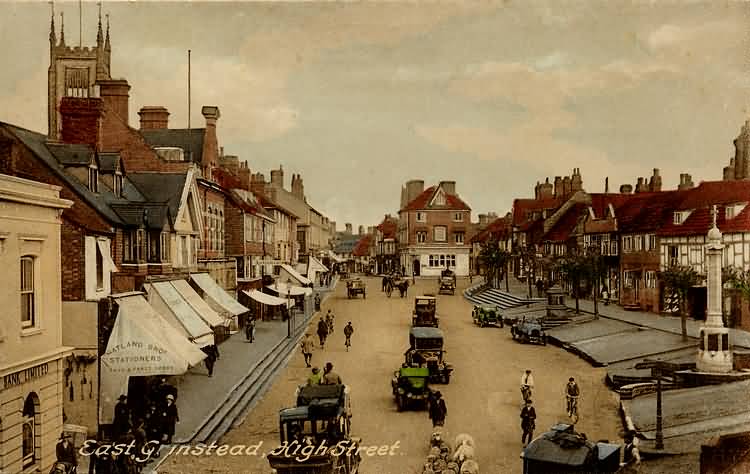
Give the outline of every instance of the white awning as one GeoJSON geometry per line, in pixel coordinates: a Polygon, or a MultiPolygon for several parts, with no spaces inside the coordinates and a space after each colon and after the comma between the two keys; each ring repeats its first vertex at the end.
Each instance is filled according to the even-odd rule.
{"type": "Polygon", "coordinates": [[[312,256],[309,256],[308,271],[308,275],[310,271],[319,272],[328,272],[329,270],[325,265],[316,258],[312,256]]]}
{"type": "Polygon", "coordinates": [[[102,240],[97,240],[97,246],[101,254],[112,272],[118,271],[116,266],[111,256],[111,251],[109,245],[107,245],[108,241],[102,240]]]}
{"type": "Polygon", "coordinates": [[[168,281],[150,283],[145,285],[148,295],[149,303],[159,312],[177,329],[183,331],[188,338],[200,347],[214,344],[213,330],[205,323],[201,317],[168,281]]]}
{"type": "Polygon", "coordinates": [[[341,263],[345,262],[345,259],[336,255],[333,251],[329,250],[329,256],[337,263],[341,263]]]}
{"type": "Polygon", "coordinates": [[[302,275],[289,265],[285,264],[282,264],[281,267],[284,270],[292,277],[297,280],[300,284],[305,285],[312,284],[312,281],[302,275]]]}
{"type": "Polygon", "coordinates": [[[176,290],[192,307],[208,325],[212,327],[219,326],[229,326],[230,320],[224,318],[211,308],[207,302],[201,298],[189,284],[186,280],[175,280],[170,282],[176,290]]]}
{"type": "Polygon", "coordinates": [[[100,423],[111,423],[115,403],[118,396],[127,393],[129,376],[176,375],[185,373],[189,367],[199,364],[206,356],[196,345],[191,343],[153,308],[142,295],[138,294],[115,299],[119,307],[117,316],[104,353],[101,357],[101,398],[100,423]]]}
{"type": "Polygon", "coordinates": [[[277,306],[285,304],[289,307],[294,306],[294,301],[281,298],[271,295],[263,293],[257,290],[246,291],[242,290],[245,294],[254,300],[265,305],[273,306],[277,306]]]}
{"type": "Polygon", "coordinates": [[[278,293],[282,296],[289,294],[292,296],[309,295],[314,291],[310,288],[305,288],[293,285],[288,285],[285,283],[281,283],[277,282],[272,285],[269,285],[265,287],[278,293]]]}
{"type": "Polygon", "coordinates": [[[205,294],[215,301],[219,305],[231,314],[235,316],[248,312],[250,310],[238,302],[213,280],[208,273],[190,274],[191,279],[203,290],[205,294]]]}

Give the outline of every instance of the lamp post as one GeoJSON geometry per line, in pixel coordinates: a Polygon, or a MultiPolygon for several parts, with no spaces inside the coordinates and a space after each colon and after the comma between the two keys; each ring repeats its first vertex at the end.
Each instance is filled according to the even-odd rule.
{"type": "Polygon", "coordinates": [[[291,299],[291,280],[287,278],[287,299],[288,315],[287,319],[288,325],[288,338],[291,338],[291,331],[292,325],[291,321],[293,316],[293,307],[289,307],[289,302],[291,299]]]}

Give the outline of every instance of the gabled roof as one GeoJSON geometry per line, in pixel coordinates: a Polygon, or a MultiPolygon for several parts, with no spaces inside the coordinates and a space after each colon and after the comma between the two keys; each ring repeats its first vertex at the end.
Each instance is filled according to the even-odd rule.
{"type": "Polygon", "coordinates": [[[684,195],[685,191],[670,190],[652,193],[640,193],[632,195],[628,201],[617,210],[618,228],[619,233],[637,233],[658,231],[669,216],[670,217],[684,195]]]}
{"type": "Polygon", "coordinates": [[[440,188],[439,186],[431,186],[425,190],[405,206],[401,211],[412,211],[428,209],[451,210],[470,210],[470,207],[456,195],[445,193],[446,203],[445,205],[440,205],[430,204],[440,188]]]}
{"type": "Polygon", "coordinates": [[[530,212],[548,210],[553,210],[558,208],[566,201],[561,198],[548,198],[544,199],[515,199],[513,205],[513,227],[520,227],[525,223],[527,223],[527,214],[530,212]]]}
{"type": "Polygon", "coordinates": [[[366,234],[359,239],[353,249],[352,254],[356,256],[365,256],[369,254],[369,248],[372,237],[370,234],[366,234]]]}
{"type": "Polygon", "coordinates": [[[265,209],[277,209],[281,211],[289,216],[294,219],[300,219],[297,215],[286,208],[280,205],[266,196],[262,194],[258,193],[254,193],[257,199],[260,203],[265,209]]]}
{"type": "MultiPolygon", "coordinates": [[[[607,217],[609,205],[611,204],[615,211],[623,206],[636,195],[630,194],[598,193],[589,193],[591,200],[591,208],[594,213],[596,219],[603,219],[607,217]]],[[[618,217],[618,213],[616,212],[614,217],[618,217]]]]}
{"type": "Polygon", "coordinates": [[[492,221],[486,228],[475,235],[470,239],[470,243],[481,243],[495,238],[500,239],[506,237],[510,231],[510,219],[503,218],[498,218],[492,221]]]}
{"type": "MultiPolygon", "coordinates": [[[[120,153],[99,153],[99,171],[103,173],[113,173],[117,170],[118,166],[123,166],[120,162],[120,153]]],[[[120,172],[125,171],[121,169],[120,172]]]]}
{"type": "Polygon", "coordinates": [[[273,221],[274,219],[272,215],[262,206],[258,195],[250,192],[235,188],[228,191],[227,196],[232,203],[247,213],[260,216],[273,221]]]}
{"type": "Polygon", "coordinates": [[[393,218],[385,218],[376,228],[383,234],[383,239],[395,239],[397,233],[398,223],[397,219],[393,218]]]}
{"type": "Polygon", "coordinates": [[[149,228],[161,229],[168,223],[173,225],[178,214],[182,194],[186,184],[188,173],[131,173],[126,176],[140,194],[140,199],[132,199],[124,203],[113,203],[112,207],[126,224],[139,227],[143,222],[144,211],[148,214],[147,223],[149,228]]]}
{"type": "Polygon", "coordinates": [[[211,174],[214,181],[224,188],[229,189],[244,189],[244,186],[240,179],[232,173],[220,167],[216,167],[211,170],[211,174]]]}
{"type": "Polygon", "coordinates": [[[175,147],[183,149],[185,156],[185,160],[200,164],[202,161],[202,156],[204,141],[205,128],[193,128],[189,129],[161,129],[141,130],[139,131],[148,145],[154,148],[159,147],[175,147]]]}
{"type": "Polygon", "coordinates": [[[588,207],[587,203],[581,203],[579,202],[570,207],[565,213],[545,234],[541,240],[544,241],[563,242],[568,240],[575,229],[581,217],[588,207]]]}
{"type": "Polygon", "coordinates": [[[76,194],[103,217],[112,224],[123,224],[120,218],[107,203],[117,199],[106,186],[100,186],[100,193],[94,193],[83,183],[65,171],[62,162],[52,150],[67,156],[73,155],[77,152],[71,152],[68,147],[79,152],[83,149],[78,145],[60,145],[48,146],[46,135],[35,132],[6,123],[0,122],[0,126],[14,136],[42,161],[60,179],[76,194]]]}
{"type": "Polygon", "coordinates": [[[74,166],[78,165],[85,166],[89,165],[94,157],[94,152],[93,148],[85,144],[47,144],[47,147],[60,163],[66,166],[74,166]]]}

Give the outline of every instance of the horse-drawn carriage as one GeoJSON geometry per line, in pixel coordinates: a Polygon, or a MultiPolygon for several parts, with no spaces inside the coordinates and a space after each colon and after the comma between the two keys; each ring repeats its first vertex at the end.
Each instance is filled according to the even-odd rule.
{"type": "Polygon", "coordinates": [[[439,283],[438,294],[449,294],[454,295],[456,287],[456,276],[454,272],[449,269],[446,269],[441,272],[439,283]]]}
{"type": "Polygon", "coordinates": [[[350,436],[350,414],[347,391],[344,385],[336,385],[316,385],[299,387],[296,407],[282,409],[279,414],[280,424],[280,447],[272,451],[267,457],[272,468],[279,474],[357,474],[361,456],[358,452],[359,439],[350,436]],[[299,448],[304,452],[309,451],[309,455],[299,455],[299,448]]]}
{"type": "Polygon", "coordinates": [[[388,297],[390,297],[394,289],[398,290],[401,298],[406,296],[409,285],[409,280],[399,274],[389,275],[385,277],[385,291],[388,297]]]}

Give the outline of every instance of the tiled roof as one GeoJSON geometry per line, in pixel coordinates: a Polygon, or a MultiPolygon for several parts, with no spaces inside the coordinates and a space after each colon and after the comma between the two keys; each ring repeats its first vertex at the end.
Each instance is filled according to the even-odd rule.
{"type": "Polygon", "coordinates": [[[120,159],[119,153],[99,153],[99,171],[105,173],[114,173],[117,168],[117,164],[120,159]]]}
{"type": "Polygon", "coordinates": [[[33,153],[50,168],[52,172],[68,185],[80,198],[93,208],[103,217],[112,224],[122,224],[121,218],[110,208],[106,201],[118,199],[110,192],[107,196],[108,188],[102,186],[99,193],[94,193],[83,183],[65,171],[61,162],[56,155],[52,153],[52,148],[69,156],[70,152],[65,149],[70,146],[77,150],[81,149],[76,145],[59,145],[50,147],[46,144],[47,139],[45,135],[5,123],[0,122],[0,126],[20,140],[33,153]]]}
{"type": "Polygon", "coordinates": [[[520,227],[526,223],[527,223],[527,213],[535,211],[541,211],[546,209],[551,210],[557,209],[559,207],[564,203],[564,200],[560,198],[547,198],[545,199],[515,199],[513,205],[513,226],[520,227]]]}
{"type": "Polygon", "coordinates": [[[684,196],[685,191],[670,190],[654,193],[640,193],[632,195],[630,199],[616,211],[618,230],[622,233],[630,233],[653,232],[659,230],[667,218],[672,216],[672,212],[684,196]]]}
{"type": "Polygon", "coordinates": [[[227,189],[243,189],[244,185],[238,177],[232,173],[226,170],[219,167],[211,169],[211,173],[213,180],[221,186],[227,189]]]}
{"type": "Polygon", "coordinates": [[[683,198],[674,209],[682,211],[692,210],[689,216],[680,224],[674,224],[672,211],[665,216],[659,235],[667,236],[688,235],[706,235],[712,224],[711,207],[717,204],[717,225],[722,232],[739,232],[750,231],[750,206],[746,206],[739,214],[730,220],[725,219],[727,205],[750,201],[750,181],[716,181],[712,182],[703,182],[697,187],[683,192],[683,198]]]}
{"type": "Polygon", "coordinates": [[[481,243],[495,238],[500,239],[507,237],[507,235],[510,230],[510,220],[503,217],[494,220],[483,230],[478,233],[470,239],[470,243],[481,243]]]}
{"type": "Polygon", "coordinates": [[[82,144],[47,144],[47,147],[61,164],[68,166],[83,165],[90,165],[94,152],[93,148],[88,145],[82,144]]]}
{"type": "Polygon", "coordinates": [[[372,236],[368,234],[359,239],[353,249],[352,254],[356,256],[365,256],[369,254],[369,248],[372,236]]]}
{"type": "Polygon", "coordinates": [[[383,238],[388,239],[395,239],[397,234],[398,222],[395,218],[385,218],[377,227],[378,230],[383,233],[383,238]]]}
{"type": "Polygon", "coordinates": [[[200,164],[202,161],[202,156],[204,140],[205,128],[192,128],[190,129],[161,129],[141,130],[139,131],[148,145],[152,147],[175,147],[183,149],[185,156],[185,160],[200,164]]]}
{"type": "Polygon", "coordinates": [[[266,196],[258,193],[254,193],[256,197],[262,206],[267,209],[277,209],[281,211],[289,216],[294,219],[298,219],[300,217],[295,214],[284,207],[275,202],[266,196]]]}
{"type": "Polygon", "coordinates": [[[678,210],[683,210],[694,209],[706,206],[744,202],[750,201],[750,181],[739,180],[741,181],[722,181],[702,182],[696,187],[688,191],[685,197],[680,204],[678,210]]]}
{"type": "Polygon", "coordinates": [[[591,201],[591,207],[594,213],[596,219],[604,219],[607,215],[607,210],[610,204],[615,210],[615,216],[617,216],[617,210],[623,206],[636,195],[630,194],[600,193],[590,193],[591,201]]]}
{"type": "Polygon", "coordinates": [[[456,195],[445,193],[446,202],[445,206],[429,205],[440,186],[431,186],[424,191],[405,206],[401,211],[411,211],[427,209],[461,210],[470,210],[469,206],[456,195]]]}
{"type": "Polygon", "coordinates": [[[547,241],[562,242],[567,241],[571,234],[575,229],[581,216],[586,210],[588,206],[586,203],[576,203],[568,209],[565,213],[545,234],[542,238],[542,241],[547,241]]]}
{"type": "MultiPolygon", "coordinates": [[[[128,178],[142,194],[146,201],[143,205],[150,206],[156,206],[160,205],[167,208],[162,212],[155,213],[162,221],[155,220],[154,225],[164,225],[167,214],[171,219],[172,224],[177,216],[182,195],[186,183],[187,173],[129,173],[128,178]]],[[[151,218],[148,223],[151,224],[151,218]]]]}

